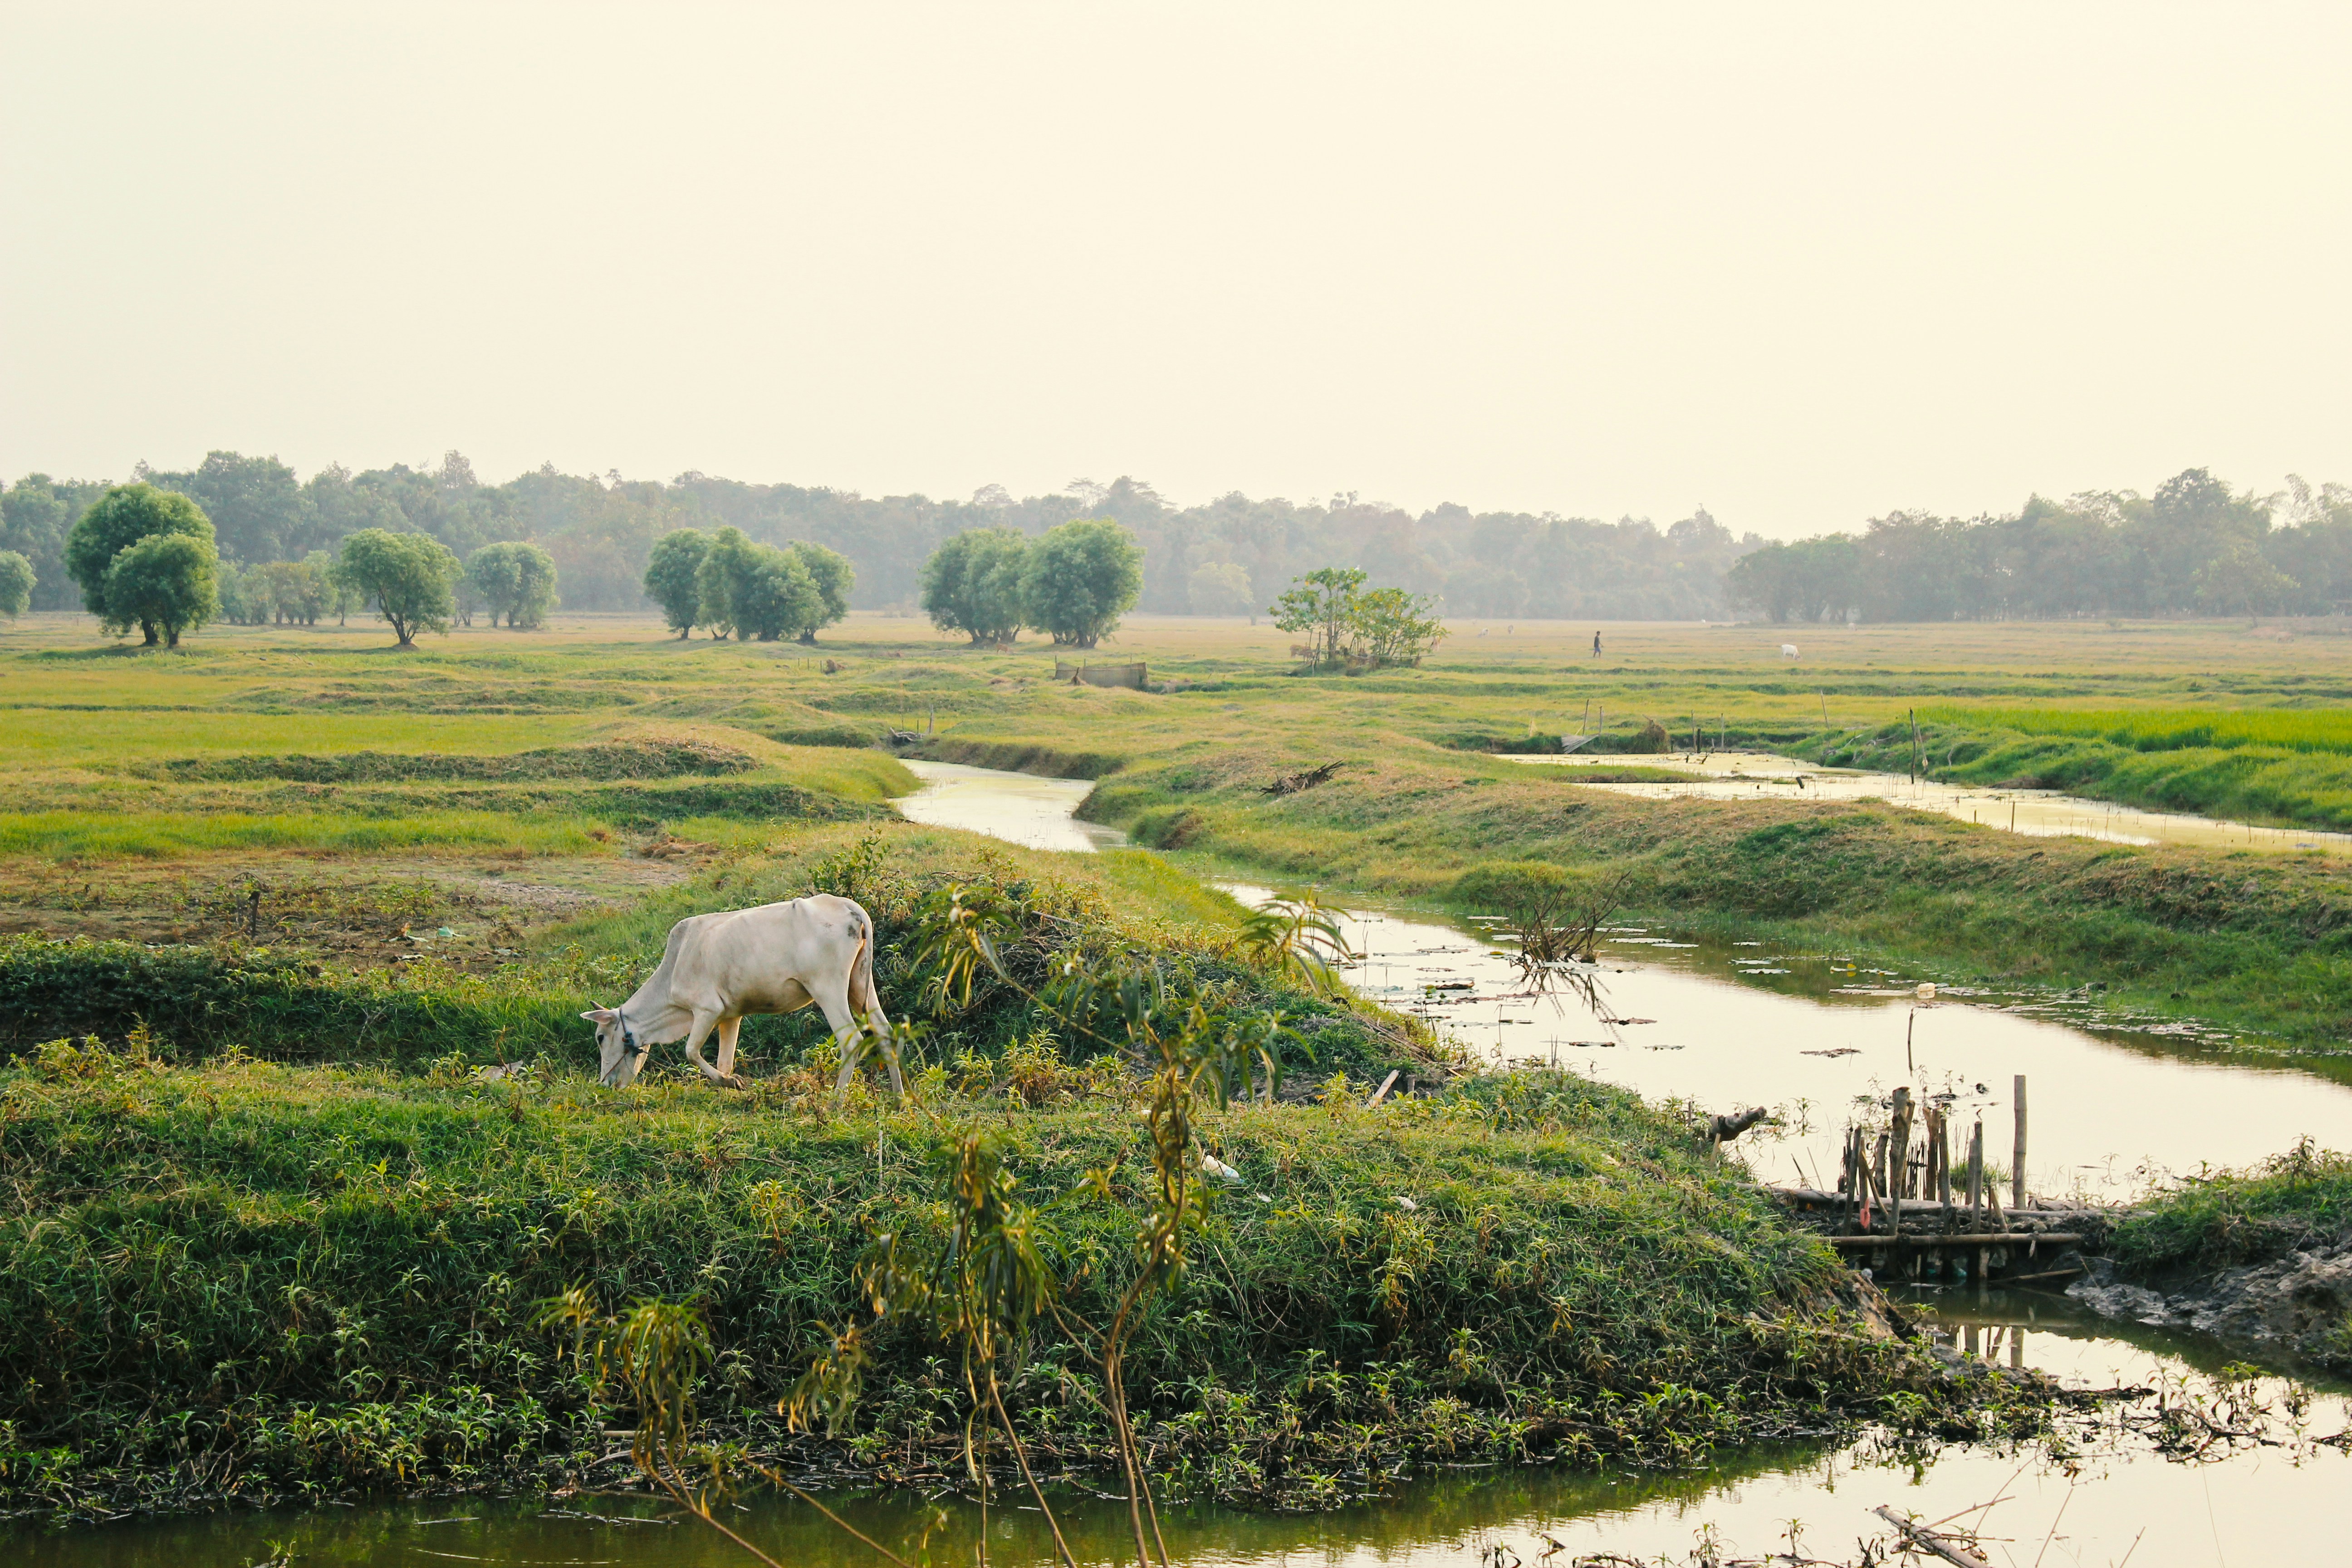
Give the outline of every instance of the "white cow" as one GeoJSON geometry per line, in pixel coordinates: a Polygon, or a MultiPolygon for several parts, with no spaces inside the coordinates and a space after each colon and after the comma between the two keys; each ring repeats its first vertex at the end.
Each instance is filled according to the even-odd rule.
{"type": "Polygon", "coordinates": [[[1795,659],[1800,657],[1799,650],[1796,645],[1783,643],[1780,647],[1780,655],[1785,659],[1795,659]]]}
{"type": "MultiPolygon", "coordinates": [[[[687,1039],[686,1056],[710,1083],[741,1088],[732,1071],[741,1018],[747,1015],[792,1013],[814,1003],[822,1009],[841,1047],[843,1062],[838,1087],[845,1089],[859,1060],[860,1011],[880,1042],[890,1038],[873,979],[874,922],[859,903],[845,898],[822,893],[800,900],[688,917],[671,927],[660,967],[618,1008],[594,1008],[581,1016],[595,1024],[601,1057],[600,1084],[624,1088],[642,1070],[654,1045],[687,1039]],[[703,1058],[700,1046],[716,1027],[719,1058],[715,1068],[703,1058]]],[[[894,1058],[888,1066],[894,1091],[904,1089],[894,1058]]]]}

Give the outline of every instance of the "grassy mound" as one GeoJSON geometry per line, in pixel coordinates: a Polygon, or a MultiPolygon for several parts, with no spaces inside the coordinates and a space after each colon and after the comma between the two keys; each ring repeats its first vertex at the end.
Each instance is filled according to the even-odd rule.
{"type": "MultiPolygon", "coordinates": [[[[925,1006],[908,944],[915,902],[929,889],[959,882],[1008,889],[1045,952],[1072,942],[1109,942],[1149,948],[1206,975],[1255,986],[1228,951],[1238,907],[1140,851],[1080,858],[1023,850],[950,831],[892,822],[803,830],[761,851],[728,855],[694,878],[634,898],[625,908],[546,929],[511,961],[480,972],[442,958],[436,936],[402,933],[407,963],[356,967],[304,946],[254,947],[236,941],[184,945],[18,936],[0,940],[0,1051],[22,1051],[51,1039],[92,1036],[119,1046],[137,1036],[142,1054],[189,1064],[232,1051],[287,1062],[372,1062],[415,1068],[449,1058],[497,1063],[540,1055],[582,1066],[591,1047],[579,1012],[625,997],[658,963],[668,928],[688,914],[834,891],[859,899],[876,917],[879,940],[877,975],[887,1013],[903,1018],[925,1006]]],[[[1373,1011],[1290,994],[1280,998],[1294,1031],[1287,1056],[1299,1073],[1373,1072],[1424,1063],[1428,1041],[1373,1011]]],[[[972,1054],[993,1059],[1039,1026],[1032,1006],[1003,991],[941,1028],[932,1049],[942,1062],[972,1054]]],[[[786,1016],[747,1019],[740,1037],[748,1073],[789,1071],[829,1033],[814,1009],[786,1016]]]]}
{"type": "Polygon", "coordinates": [[[366,751],[323,755],[205,756],[142,761],[131,770],[144,776],[195,782],[242,782],[284,780],[315,784],[400,783],[441,781],[615,780],[744,773],[759,764],[744,752],[698,741],[638,741],[542,749],[499,755],[472,755],[437,752],[397,753],[366,751]]]}
{"type": "MultiPolygon", "coordinates": [[[[698,1298],[719,1335],[702,1399],[719,1426],[762,1451],[785,1440],[770,1409],[835,1325],[859,1314],[850,1268],[866,1237],[925,1204],[942,1150],[968,1125],[993,1128],[1024,1191],[1046,1205],[1046,1239],[1076,1316],[1099,1315],[1130,1268],[1142,1133],[1119,1079],[1053,1070],[965,1086],[934,1067],[908,1107],[831,1109],[815,1073],[728,1096],[667,1075],[618,1095],[561,1068],[509,1079],[240,1063],[180,1068],[57,1045],[0,1073],[0,1162],[20,1199],[0,1229],[0,1505],[68,1512],[410,1489],[546,1485],[580,1472],[612,1444],[560,1343],[531,1326],[533,1302],[580,1284],[611,1305],[641,1297],[698,1298]],[[1082,1172],[1114,1167],[1109,1199],[1075,1195],[1082,1172]]],[[[1192,1277],[1144,1325],[1129,1379],[1153,1466],[1181,1488],[1305,1503],[1353,1490],[1349,1475],[1404,1461],[1627,1456],[1679,1464],[1721,1441],[1824,1427],[1892,1408],[1942,1421],[1965,1398],[1901,1352],[1841,1329],[1828,1310],[1834,1265],[1678,1122],[1624,1092],[1562,1075],[1470,1081],[1447,1096],[1381,1108],[1257,1106],[1210,1118],[1208,1139],[1247,1184],[1216,1191],[1192,1277]]],[[[836,1453],[883,1476],[937,1477],[951,1462],[961,1426],[934,1343],[885,1325],[863,1407],[836,1453]]],[[[1087,1363],[1042,1344],[1010,1397],[1037,1456],[1055,1467],[1099,1467],[1108,1451],[1087,1363]]]]}

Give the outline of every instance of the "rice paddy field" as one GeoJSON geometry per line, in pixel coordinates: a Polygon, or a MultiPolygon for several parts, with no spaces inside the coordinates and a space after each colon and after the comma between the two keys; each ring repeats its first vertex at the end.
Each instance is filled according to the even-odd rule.
{"type": "MultiPolygon", "coordinates": [[[[856,1298],[850,1263],[866,1238],[915,1205],[960,1137],[999,1136],[1039,1201],[1135,1155],[1139,1129],[1127,1071],[1008,992],[958,1015],[927,986],[908,937],[927,897],[980,886],[1029,911],[1050,951],[1141,953],[1291,1021],[1280,1100],[1218,1110],[1206,1136],[1263,1191],[1266,1213],[1229,1215],[1197,1291],[1156,1309],[1138,1351],[1172,1489],[1263,1505],[1328,1507],[1412,1464],[1694,1465],[1722,1446],[1882,1428],[1900,1441],[2010,1441],[2049,1415],[2031,1389],[1954,1380],[1856,1327],[1869,1308],[1732,1163],[1709,1160],[1685,1109],[1558,1073],[1478,1074],[1409,1018],[1251,969],[1218,874],[1465,912],[1535,885],[1616,889],[1625,910],[1666,929],[1893,954],[2230,1026],[2273,1055],[2333,1058],[2352,1046],[2352,906],[2339,862],[2279,847],[2131,846],[2021,836],[1875,801],[1648,800],[1591,786],[1676,774],[1640,735],[1831,759],[1880,753],[1917,718],[1934,770],[2114,754],[2067,788],[2157,788],[2122,759],[2183,767],[2209,754],[2258,763],[2231,786],[2279,823],[2332,824],[2351,647],[2340,627],[2163,624],[1821,629],[1664,626],[1585,626],[1466,623],[1420,668],[1302,675],[1280,630],[1241,621],[1138,619],[1089,661],[1146,663],[1146,689],[1072,683],[1049,646],[975,651],[909,618],[857,615],[811,646],[676,640],[648,617],[560,616],[542,633],[465,630],[398,654],[382,627],[210,628],[169,653],[118,646],[77,616],[0,625],[0,1511],[58,1521],[413,1489],[533,1493],[579,1474],[619,1416],[530,1324],[531,1305],[578,1283],[608,1299],[703,1300],[738,1331],[706,1401],[731,1442],[801,1445],[763,1414],[856,1298]],[[805,1016],[746,1025],[747,1093],[719,1096],[667,1065],[626,1096],[596,1090],[583,1009],[627,994],[679,916],[816,889],[850,890],[877,914],[886,1005],[928,1022],[907,1103],[830,1096],[830,1042],[805,1016]],[[912,756],[1096,781],[1083,813],[1136,847],[1076,858],[899,820],[912,756]],[[1605,773],[1512,762],[1567,732],[1628,758],[1605,773]],[[1391,1070],[1430,1086],[1391,1113],[1362,1103],[1391,1070]]],[[[824,1461],[929,1487],[952,1465],[955,1424],[930,1346],[890,1342],[873,1373],[870,1423],[824,1461]]],[[[1106,1462],[1081,1364],[1041,1362],[1012,1398],[1016,1422],[1074,1475],[1106,1462]]],[[[1103,1177],[1104,1206],[1050,1210],[1077,1307],[1097,1314],[1118,1283],[1139,1192],[1103,1177]]]]}

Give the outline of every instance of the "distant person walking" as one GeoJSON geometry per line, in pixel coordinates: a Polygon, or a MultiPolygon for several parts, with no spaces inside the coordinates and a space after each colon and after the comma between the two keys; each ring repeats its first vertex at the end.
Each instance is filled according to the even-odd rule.
{"type": "Polygon", "coordinates": [[[1601,633],[1596,629],[1593,637],[1591,652],[1593,657],[1597,658],[1601,656],[1602,651],[1601,633]]]}

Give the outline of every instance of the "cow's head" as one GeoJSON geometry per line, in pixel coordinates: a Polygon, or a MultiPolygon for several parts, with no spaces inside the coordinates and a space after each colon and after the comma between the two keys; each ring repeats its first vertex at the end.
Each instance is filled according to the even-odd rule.
{"type": "Polygon", "coordinates": [[[595,1025],[600,1058],[599,1084],[616,1089],[627,1086],[636,1075],[643,1057],[643,1040],[635,1037],[635,1031],[624,1020],[619,1010],[598,1007],[583,1013],[581,1016],[595,1025]]]}

